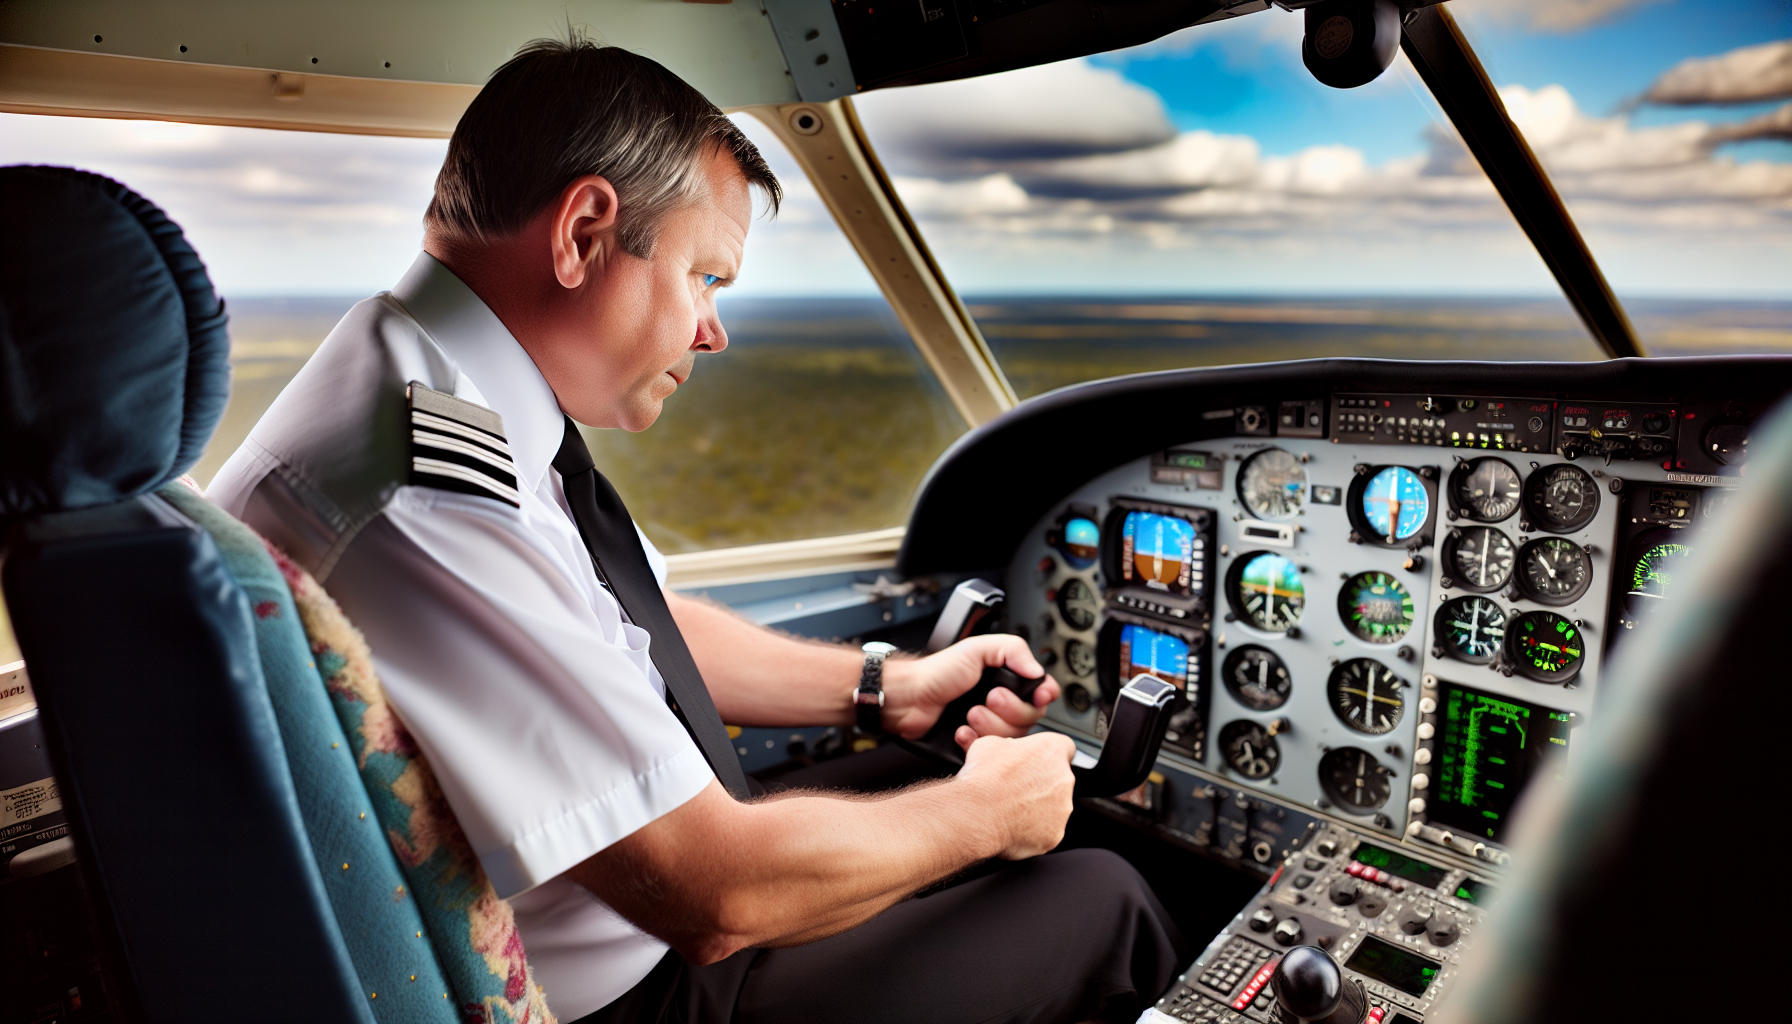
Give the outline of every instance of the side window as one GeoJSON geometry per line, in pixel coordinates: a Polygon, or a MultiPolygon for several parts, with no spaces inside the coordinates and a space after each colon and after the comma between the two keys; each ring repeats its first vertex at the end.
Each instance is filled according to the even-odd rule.
{"type": "Polygon", "coordinates": [[[421,243],[421,222],[446,146],[446,140],[375,137],[112,119],[0,114],[0,163],[64,164],[112,177],[156,202],[180,225],[204,261],[231,314],[233,393],[209,447],[189,473],[204,487],[347,309],[359,300],[394,285],[413,260],[421,243]]]}
{"type": "MultiPolygon", "coordinates": [[[[783,212],[774,220],[754,219],[742,278],[720,301],[731,344],[726,351],[699,359],[693,377],[666,402],[661,420],[640,435],[611,429],[586,432],[595,455],[647,533],[667,553],[851,533],[901,525],[923,473],[965,426],[804,174],[772,133],[744,114],[737,119],[764,151],[787,191],[783,212]]],[[[446,142],[163,123],[0,114],[0,162],[65,163],[114,177],[157,201],[186,230],[227,300],[232,318],[233,394],[217,432],[192,475],[206,485],[351,304],[395,284],[418,252],[422,219],[446,142]]]]}
{"type": "Polygon", "coordinates": [[[774,221],[757,216],[749,232],[742,278],[718,302],[730,344],[724,352],[698,358],[694,375],[666,402],[659,421],[638,435],[615,429],[585,431],[595,457],[655,544],[668,553],[843,534],[902,525],[918,483],[934,460],[966,427],[809,181],[774,134],[747,115],[735,116],[767,158],[786,190],[783,210],[774,221]]]}

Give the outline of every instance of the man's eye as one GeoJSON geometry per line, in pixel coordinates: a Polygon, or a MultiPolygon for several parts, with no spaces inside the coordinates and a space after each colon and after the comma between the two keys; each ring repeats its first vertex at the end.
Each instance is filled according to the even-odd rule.
{"type": "Polygon", "coordinates": [[[703,274],[701,277],[703,287],[706,289],[716,284],[720,279],[718,275],[708,274],[703,274]]]}

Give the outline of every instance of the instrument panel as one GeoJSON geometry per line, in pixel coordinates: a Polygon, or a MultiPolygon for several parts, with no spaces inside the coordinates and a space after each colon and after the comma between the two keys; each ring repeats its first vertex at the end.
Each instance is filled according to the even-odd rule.
{"type": "MultiPolygon", "coordinates": [[[[1624,632],[1644,627],[1671,594],[1674,570],[1695,555],[1697,529],[1720,515],[1735,476],[1677,472],[1680,432],[1696,415],[1673,406],[1563,400],[1348,393],[1278,403],[1233,420],[1239,433],[1176,445],[1109,470],[1072,488],[1026,535],[1007,566],[1009,629],[1025,634],[1066,688],[1046,718],[1051,727],[1099,741],[1113,694],[1139,672],[1165,679],[1183,691],[1161,760],[1371,833],[1432,844],[1490,864],[1503,863],[1506,820],[1530,778],[1559,770],[1579,728],[1597,707],[1605,660],[1624,632]]],[[[1746,440],[1712,456],[1742,462],[1746,440]]]]}

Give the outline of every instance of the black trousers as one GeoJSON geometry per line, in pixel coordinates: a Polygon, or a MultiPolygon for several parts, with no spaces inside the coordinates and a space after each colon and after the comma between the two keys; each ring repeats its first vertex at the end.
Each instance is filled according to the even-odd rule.
{"type": "MultiPolygon", "coordinates": [[[[810,944],[786,949],[744,950],[714,965],[692,966],[673,950],[632,991],[576,1024],[737,1022],[741,1024],[1022,1024],[1069,1024],[1094,1019],[1129,1024],[1167,988],[1186,955],[1180,934],[1144,879],[1118,855],[1085,848],[1018,862],[990,862],[949,884],[904,901],[857,928],[810,944]]],[[[886,746],[879,751],[813,766],[770,783],[785,786],[868,790],[930,774],[929,765],[886,746]]]]}

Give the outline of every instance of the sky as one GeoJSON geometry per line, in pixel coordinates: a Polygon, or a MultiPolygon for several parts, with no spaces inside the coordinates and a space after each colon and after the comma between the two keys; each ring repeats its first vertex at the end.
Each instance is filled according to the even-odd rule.
{"type": "MultiPolygon", "coordinates": [[[[1403,56],[1373,84],[1337,91],[1317,83],[1300,63],[1302,15],[1273,9],[1222,24],[1190,28],[1141,47],[986,78],[865,94],[855,100],[874,143],[949,278],[965,294],[1553,294],[1553,281],[1403,56]]],[[[1451,6],[1621,296],[1792,298],[1792,0],[1452,0],[1451,6]]],[[[421,218],[446,142],[93,119],[0,115],[0,162],[68,163],[113,175],[162,204],[188,231],[225,294],[365,294],[390,286],[417,253],[421,218]]],[[[786,183],[790,198],[776,222],[756,221],[737,295],[872,294],[875,288],[793,161],[752,118],[738,115],[786,183]]]]}

